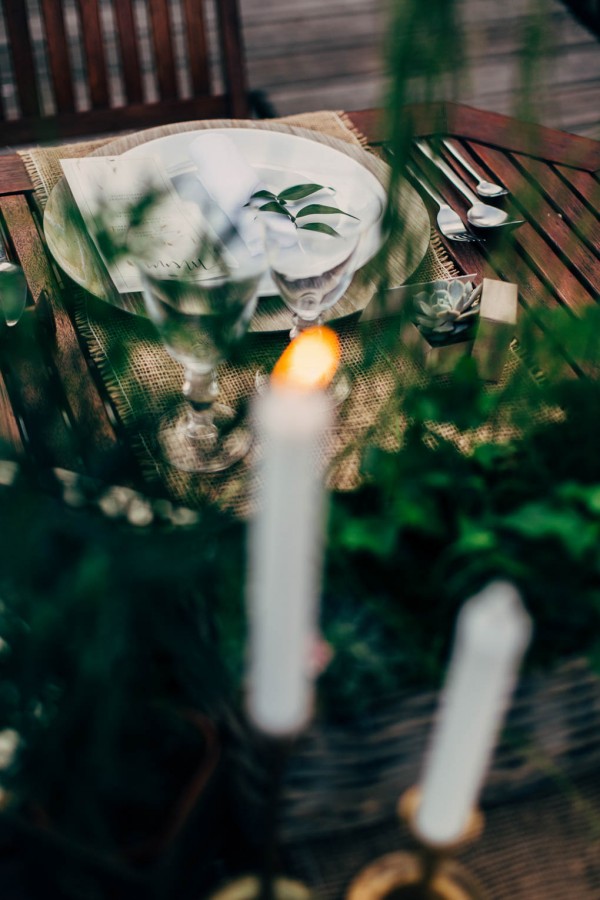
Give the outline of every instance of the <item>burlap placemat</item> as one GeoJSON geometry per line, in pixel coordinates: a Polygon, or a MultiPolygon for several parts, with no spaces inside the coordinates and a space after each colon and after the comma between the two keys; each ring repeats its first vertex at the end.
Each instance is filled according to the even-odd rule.
{"type": "MultiPolygon", "coordinates": [[[[243,514],[252,495],[252,452],[244,461],[222,475],[200,476],[179,472],[162,460],[156,440],[158,420],[170,408],[181,389],[182,369],[169,357],[148,320],[124,313],[73,286],[68,290],[74,304],[76,323],[130,439],[142,470],[153,487],[166,490],[172,499],[192,506],[206,497],[243,514]]],[[[420,377],[411,361],[400,352],[391,353],[382,337],[384,326],[376,324],[369,328],[369,367],[363,366],[363,338],[353,326],[341,324],[340,328],[343,362],[354,384],[350,397],[339,411],[336,426],[325,452],[335,460],[330,471],[330,483],[333,488],[348,490],[358,485],[360,449],[366,435],[374,429],[399,381],[420,377]]],[[[233,406],[247,402],[254,392],[254,375],[260,365],[269,368],[288,342],[285,331],[248,337],[249,352],[241,364],[224,364],[220,371],[222,399],[233,406]]],[[[21,153],[36,188],[36,197],[42,209],[61,175],[60,158],[85,156],[107,144],[104,140],[57,147],[32,149],[21,153]]],[[[355,145],[366,145],[366,141],[339,112],[315,112],[274,120],[274,123],[306,128],[355,145]]],[[[425,281],[457,273],[434,234],[428,249],[412,280],[425,281]]],[[[403,426],[396,413],[376,435],[378,443],[389,448],[396,446],[403,426]]],[[[207,126],[204,122],[168,126],[169,133],[207,126]]],[[[147,133],[148,140],[163,134],[166,129],[153,129],[147,133]]]]}

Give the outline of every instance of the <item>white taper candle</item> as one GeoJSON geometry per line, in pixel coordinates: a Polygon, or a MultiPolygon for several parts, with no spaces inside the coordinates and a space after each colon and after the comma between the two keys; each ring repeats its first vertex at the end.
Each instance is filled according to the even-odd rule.
{"type": "Polygon", "coordinates": [[[494,582],[465,604],[458,617],[451,661],[421,785],[421,800],[415,823],[417,832],[430,843],[441,845],[451,843],[460,838],[478,798],[500,727],[516,681],[517,671],[531,635],[531,621],[514,586],[503,582],[494,582]]]}
{"type": "Polygon", "coordinates": [[[324,509],[323,467],[318,464],[319,445],[330,425],[332,413],[329,397],[323,391],[305,391],[276,387],[255,399],[255,420],[263,451],[258,511],[250,531],[249,556],[249,663],[247,693],[247,707],[250,718],[262,731],[279,737],[296,733],[307,723],[312,711],[314,687],[310,663],[311,649],[318,631],[318,599],[321,577],[324,509]]]}

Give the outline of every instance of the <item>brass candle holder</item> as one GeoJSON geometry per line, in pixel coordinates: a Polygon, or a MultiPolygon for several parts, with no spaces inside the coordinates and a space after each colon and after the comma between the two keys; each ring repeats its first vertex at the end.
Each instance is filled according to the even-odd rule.
{"type": "Polygon", "coordinates": [[[457,841],[443,845],[430,843],[420,834],[416,825],[416,816],[420,801],[420,790],[414,786],[402,795],[398,804],[398,814],[408,827],[418,847],[414,852],[395,852],[380,857],[361,871],[352,882],[346,895],[346,900],[490,900],[484,889],[465,867],[452,858],[454,853],[466,844],[479,837],[483,829],[483,816],[479,810],[473,810],[463,833],[457,841]]]}
{"type": "MultiPolygon", "coordinates": [[[[260,877],[255,875],[244,875],[230,882],[211,895],[210,900],[262,900],[265,896],[265,886],[260,877]]],[[[281,876],[277,876],[269,883],[268,894],[273,900],[314,900],[313,895],[305,885],[297,881],[281,876]]]]}

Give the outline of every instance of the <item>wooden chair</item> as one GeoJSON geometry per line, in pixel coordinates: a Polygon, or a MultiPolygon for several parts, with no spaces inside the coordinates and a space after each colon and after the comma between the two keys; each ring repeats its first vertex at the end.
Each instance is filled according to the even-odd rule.
{"type": "Polygon", "coordinates": [[[217,117],[243,118],[250,114],[239,13],[237,0],[216,0],[212,17],[207,15],[207,0],[39,0],[41,15],[25,0],[0,0],[5,24],[5,51],[0,57],[2,65],[2,91],[0,95],[1,144],[29,143],[154,126],[168,122],[217,117]],[[215,83],[210,37],[218,45],[219,83],[215,83]]]}

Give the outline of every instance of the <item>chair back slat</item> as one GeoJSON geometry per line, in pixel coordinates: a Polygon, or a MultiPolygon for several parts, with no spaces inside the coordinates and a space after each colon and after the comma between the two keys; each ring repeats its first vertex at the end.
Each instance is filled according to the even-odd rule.
{"type": "Polygon", "coordinates": [[[218,0],[216,5],[219,25],[219,31],[226,91],[230,99],[231,115],[237,118],[242,118],[248,116],[248,91],[245,72],[241,25],[237,0],[218,0]]]}
{"type": "Polygon", "coordinates": [[[14,74],[21,113],[24,116],[39,116],[41,112],[40,103],[35,75],[36,69],[27,14],[27,10],[24,0],[4,0],[4,10],[7,32],[11,48],[14,74]]]}
{"type": "Polygon", "coordinates": [[[169,15],[169,5],[168,0],[149,0],[149,6],[156,71],[159,95],[162,100],[172,100],[177,98],[178,93],[169,15]]]}
{"type": "Polygon", "coordinates": [[[41,0],[43,20],[46,36],[46,43],[54,96],[57,110],[62,113],[75,111],[75,105],[71,70],[62,3],[58,3],[54,0],[41,0]]]}
{"type": "Polygon", "coordinates": [[[142,103],[143,99],[139,49],[132,3],[132,0],[117,0],[114,6],[119,44],[121,55],[121,65],[126,98],[129,103],[142,103]]]}
{"type": "Polygon", "coordinates": [[[197,0],[183,0],[183,5],[185,17],[188,55],[190,74],[194,94],[199,96],[210,93],[210,75],[207,34],[202,8],[202,3],[197,0]]]}
{"type": "Polygon", "coordinates": [[[91,100],[93,108],[107,108],[110,104],[110,98],[108,84],[104,44],[99,11],[98,0],[77,0],[79,10],[86,61],[88,82],[91,100]]]}
{"type": "Polygon", "coordinates": [[[105,6],[105,0],[0,0],[13,62],[5,76],[8,88],[0,99],[0,118],[4,142],[22,143],[132,128],[144,128],[164,123],[199,118],[244,117],[249,113],[238,0],[209,0],[192,0],[113,0],[105,6]],[[213,39],[213,26],[221,51],[217,54],[213,39]],[[221,76],[214,79],[217,62],[221,76]]]}

